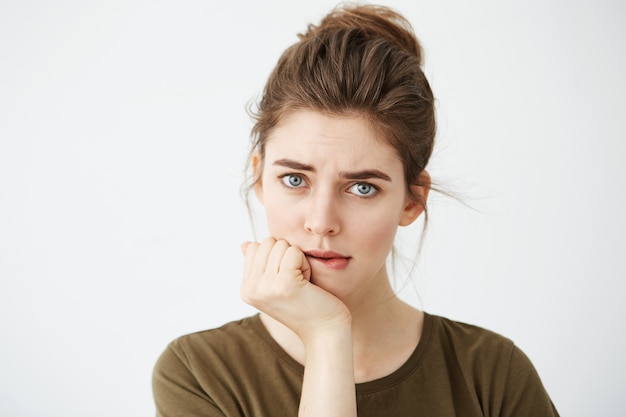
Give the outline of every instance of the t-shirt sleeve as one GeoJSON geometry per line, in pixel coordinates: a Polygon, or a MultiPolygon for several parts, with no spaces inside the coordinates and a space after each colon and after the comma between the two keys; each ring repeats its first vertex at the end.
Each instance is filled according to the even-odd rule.
{"type": "Polygon", "coordinates": [[[225,415],[204,391],[193,374],[182,352],[175,350],[170,344],[161,355],[154,366],[152,378],[152,387],[157,417],[224,417],[225,415]]]}
{"type": "Polygon", "coordinates": [[[518,347],[513,346],[510,359],[508,372],[500,416],[503,417],[560,417],[556,409],[544,387],[534,366],[526,355],[518,347]]]}

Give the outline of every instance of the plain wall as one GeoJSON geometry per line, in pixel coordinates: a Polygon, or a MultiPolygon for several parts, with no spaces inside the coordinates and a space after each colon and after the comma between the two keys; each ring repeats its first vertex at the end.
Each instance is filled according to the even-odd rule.
{"type": "MultiPolygon", "coordinates": [[[[296,34],[336,5],[331,1],[66,1],[25,1],[0,2],[0,415],[15,417],[154,416],[150,382],[153,364],[170,339],[186,333],[210,328],[255,312],[240,300],[241,242],[254,237],[239,191],[251,127],[245,105],[256,99],[281,51],[296,40],[296,34]]],[[[470,207],[433,192],[428,230],[414,277],[400,294],[427,311],[490,328],[514,340],[532,360],[563,417],[626,416],[623,398],[626,370],[625,304],[626,190],[626,79],[624,3],[615,1],[396,1],[383,2],[401,11],[412,22],[424,46],[426,71],[438,101],[439,134],[429,173],[445,188],[459,194],[470,207]]],[[[410,258],[420,231],[418,225],[400,232],[410,258]]],[[[258,211],[259,230],[263,230],[263,213],[258,211]]]]}

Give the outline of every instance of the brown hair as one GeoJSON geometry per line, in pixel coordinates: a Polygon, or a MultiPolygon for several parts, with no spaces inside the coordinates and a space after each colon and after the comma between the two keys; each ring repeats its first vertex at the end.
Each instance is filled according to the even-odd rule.
{"type": "MultiPolygon", "coordinates": [[[[310,24],[305,34],[298,34],[300,40],[285,50],[268,79],[256,112],[251,112],[255,122],[252,131],[252,147],[249,158],[256,153],[263,160],[267,140],[272,130],[285,114],[300,109],[313,110],[333,115],[358,115],[364,117],[384,140],[394,147],[403,164],[408,194],[419,201],[408,185],[428,185],[419,183],[420,175],[425,168],[432,153],[436,128],[434,97],[427,79],[422,71],[422,49],[409,22],[397,12],[384,6],[368,5],[340,5],[324,17],[318,25],[310,24]]],[[[260,177],[258,172],[248,190],[260,177]]]]}

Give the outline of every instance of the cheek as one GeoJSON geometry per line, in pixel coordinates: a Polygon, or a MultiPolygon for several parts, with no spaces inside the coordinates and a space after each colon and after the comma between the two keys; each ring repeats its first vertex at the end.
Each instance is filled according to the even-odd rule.
{"type": "Polygon", "coordinates": [[[398,224],[392,216],[387,215],[385,216],[379,216],[374,219],[356,225],[353,229],[355,234],[354,241],[360,242],[361,246],[369,251],[377,251],[385,254],[390,251],[397,231],[398,224]]]}
{"type": "Polygon", "coordinates": [[[298,219],[297,213],[293,210],[285,209],[286,205],[277,203],[277,200],[266,199],[265,210],[268,228],[268,230],[271,236],[278,239],[285,239],[289,241],[288,237],[295,229],[297,227],[298,219]]]}
{"type": "Polygon", "coordinates": [[[386,218],[384,222],[380,222],[377,227],[371,227],[371,238],[375,239],[381,243],[381,245],[391,246],[395,237],[397,229],[397,223],[389,221],[390,220],[386,218]]]}

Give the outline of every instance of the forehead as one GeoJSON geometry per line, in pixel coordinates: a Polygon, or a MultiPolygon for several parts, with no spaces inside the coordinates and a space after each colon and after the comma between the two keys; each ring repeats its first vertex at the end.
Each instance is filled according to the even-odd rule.
{"type": "Polygon", "coordinates": [[[394,148],[381,138],[376,130],[372,128],[370,122],[361,116],[336,116],[308,110],[302,110],[286,114],[269,135],[265,150],[266,162],[271,164],[274,159],[287,157],[310,163],[318,163],[339,165],[343,168],[371,168],[402,169],[402,164],[394,148]]]}

